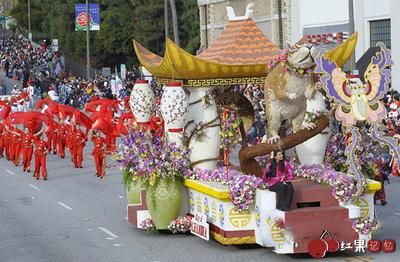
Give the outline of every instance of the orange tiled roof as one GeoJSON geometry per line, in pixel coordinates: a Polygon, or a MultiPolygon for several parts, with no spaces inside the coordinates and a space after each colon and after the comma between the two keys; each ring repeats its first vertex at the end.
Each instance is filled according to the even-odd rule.
{"type": "Polygon", "coordinates": [[[207,49],[202,52],[198,57],[218,63],[239,65],[248,64],[268,64],[280,52],[278,47],[268,39],[258,27],[254,21],[250,17],[250,19],[238,21],[230,21],[224,30],[214,43],[207,49]]]}

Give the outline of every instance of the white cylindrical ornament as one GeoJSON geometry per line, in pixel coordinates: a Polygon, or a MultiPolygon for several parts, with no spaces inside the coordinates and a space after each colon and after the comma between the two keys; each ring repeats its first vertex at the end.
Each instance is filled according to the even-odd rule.
{"type": "MultiPolygon", "coordinates": [[[[329,139],[329,133],[330,127],[327,127],[324,131],[308,140],[297,146],[296,145],[296,150],[299,160],[302,165],[309,164],[322,164],[324,159],[326,149],[329,139]]],[[[326,108],[325,101],[322,94],[317,91],[313,98],[309,99],[307,102],[307,112],[313,113],[315,114],[319,112],[327,112],[326,108]]]]}
{"type": "Polygon", "coordinates": [[[155,101],[155,97],[154,93],[149,84],[147,80],[137,80],[134,85],[131,92],[130,99],[129,103],[130,103],[131,110],[136,119],[137,123],[148,123],[150,122],[153,111],[155,101]]]}
{"type": "Polygon", "coordinates": [[[206,88],[190,88],[188,123],[191,123],[185,131],[188,138],[193,133],[196,127],[202,124],[204,125],[208,124],[209,127],[203,129],[204,133],[203,137],[193,136],[188,144],[191,151],[190,159],[193,164],[194,163],[193,167],[197,168],[213,170],[216,168],[217,162],[220,152],[220,123],[217,110],[217,106],[213,97],[208,94],[214,89],[210,87],[206,88]],[[206,95],[208,99],[205,99],[206,95]]]}
{"type": "Polygon", "coordinates": [[[169,82],[164,86],[163,93],[161,100],[160,108],[161,114],[164,120],[166,136],[171,143],[175,142],[177,145],[181,145],[182,143],[184,127],[186,122],[186,118],[188,110],[188,98],[180,82],[169,82]]]}

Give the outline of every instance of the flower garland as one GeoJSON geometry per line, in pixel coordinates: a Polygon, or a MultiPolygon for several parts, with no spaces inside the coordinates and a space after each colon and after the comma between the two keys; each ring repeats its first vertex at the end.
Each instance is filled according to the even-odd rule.
{"type": "Polygon", "coordinates": [[[379,225],[377,220],[374,218],[366,217],[362,217],[360,218],[354,219],[352,226],[353,229],[358,233],[366,235],[372,232],[373,233],[374,233],[379,229],[379,225]]]}
{"type": "Polygon", "coordinates": [[[265,189],[266,185],[262,183],[262,179],[257,177],[253,175],[246,175],[235,169],[230,168],[228,173],[229,175],[227,179],[225,167],[220,167],[212,171],[211,170],[195,168],[192,173],[184,178],[203,181],[214,182],[221,182],[225,185],[229,187],[229,194],[231,202],[235,206],[235,210],[240,212],[248,210],[254,201],[257,189],[265,189]]]}
{"type": "Polygon", "coordinates": [[[207,108],[212,105],[215,97],[216,97],[216,93],[214,89],[211,89],[206,91],[206,95],[202,98],[203,103],[203,107],[206,108],[207,108]]]}
{"type": "Polygon", "coordinates": [[[283,67],[284,72],[289,72],[294,73],[297,77],[307,75],[311,75],[315,66],[315,65],[309,66],[311,67],[301,68],[296,68],[290,64],[287,60],[289,53],[289,49],[283,49],[279,55],[271,61],[268,65],[268,71],[270,71],[280,63],[283,67]]]}
{"type": "Polygon", "coordinates": [[[168,225],[168,229],[174,234],[181,233],[185,233],[190,232],[192,216],[187,216],[185,217],[179,217],[168,225]]]}
{"type": "Polygon", "coordinates": [[[356,189],[354,178],[343,173],[337,172],[329,168],[327,168],[321,165],[304,165],[293,169],[296,176],[307,178],[314,182],[328,184],[332,189],[332,196],[339,201],[345,203],[352,199],[355,195],[357,190],[356,189]]]}
{"type": "Polygon", "coordinates": [[[328,112],[326,111],[316,111],[315,113],[313,112],[306,112],[306,114],[304,120],[304,121],[306,124],[315,123],[323,116],[326,116],[328,112]]]}
{"type": "Polygon", "coordinates": [[[221,129],[220,133],[221,141],[221,148],[225,150],[229,150],[229,148],[231,148],[240,143],[241,139],[240,138],[240,134],[239,127],[241,123],[241,119],[237,116],[237,112],[233,110],[230,110],[226,113],[228,114],[226,118],[221,120],[221,129]]]}

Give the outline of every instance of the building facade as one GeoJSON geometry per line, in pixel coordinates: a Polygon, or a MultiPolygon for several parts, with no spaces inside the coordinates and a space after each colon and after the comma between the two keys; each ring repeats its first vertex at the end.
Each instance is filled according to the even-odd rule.
{"type": "MultiPolygon", "coordinates": [[[[294,43],[307,34],[321,34],[341,32],[351,32],[349,9],[349,0],[229,0],[197,0],[200,12],[201,36],[201,47],[206,48],[214,42],[228,22],[226,6],[232,6],[237,16],[244,15],[246,7],[249,3],[254,3],[254,11],[253,18],[262,32],[276,44],[282,48],[289,42],[294,43]]],[[[356,62],[367,51],[378,42],[383,42],[391,49],[394,62],[392,69],[392,87],[400,91],[400,65],[396,61],[400,56],[400,0],[353,0],[354,31],[359,33],[355,54],[356,62]]]]}
{"type": "MultiPolygon", "coordinates": [[[[394,62],[392,69],[392,87],[400,91],[400,67],[396,59],[400,57],[400,26],[400,19],[399,15],[400,9],[400,1],[396,0],[353,0],[354,31],[359,33],[358,41],[355,52],[355,57],[356,61],[361,58],[363,54],[373,47],[375,47],[377,42],[383,42],[388,47],[392,49],[392,55],[394,62]]],[[[351,32],[350,23],[349,0],[291,0],[291,16],[292,25],[290,34],[292,42],[306,34],[318,34],[340,32],[351,32]]]]}

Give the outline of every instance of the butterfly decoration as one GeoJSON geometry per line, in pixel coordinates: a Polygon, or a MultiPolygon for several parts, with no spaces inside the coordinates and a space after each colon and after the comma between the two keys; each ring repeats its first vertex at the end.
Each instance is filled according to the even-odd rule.
{"type": "Polygon", "coordinates": [[[320,79],[323,88],[329,98],[336,104],[335,117],[340,122],[351,132],[351,143],[349,143],[345,151],[349,168],[348,172],[352,174],[356,177],[357,185],[357,196],[361,195],[366,184],[366,180],[362,172],[355,153],[359,146],[359,142],[363,139],[356,125],[360,121],[365,121],[371,124],[370,132],[371,138],[383,145],[388,145],[395,161],[399,164],[400,154],[400,147],[395,139],[383,133],[378,130],[377,124],[387,117],[387,111],[385,106],[380,100],[388,91],[391,78],[389,66],[393,64],[390,50],[382,43],[376,44],[381,49],[372,58],[364,74],[365,83],[363,83],[358,75],[354,74],[346,74],[335,62],[324,56],[322,50],[316,61],[315,73],[322,75],[320,79]]]}
{"type": "Polygon", "coordinates": [[[322,74],[321,78],[321,82],[327,94],[337,105],[335,113],[336,119],[346,126],[354,126],[359,121],[366,121],[370,123],[375,123],[380,121],[387,116],[387,112],[383,103],[379,101],[388,91],[390,79],[390,70],[388,67],[393,63],[391,57],[390,52],[383,43],[377,43],[381,50],[373,57],[364,74],[365,83],[363,83],[358,75],[347,75],[333,60],[332,62],[321,53],[317,59],[315,73],[322,74]]]}

